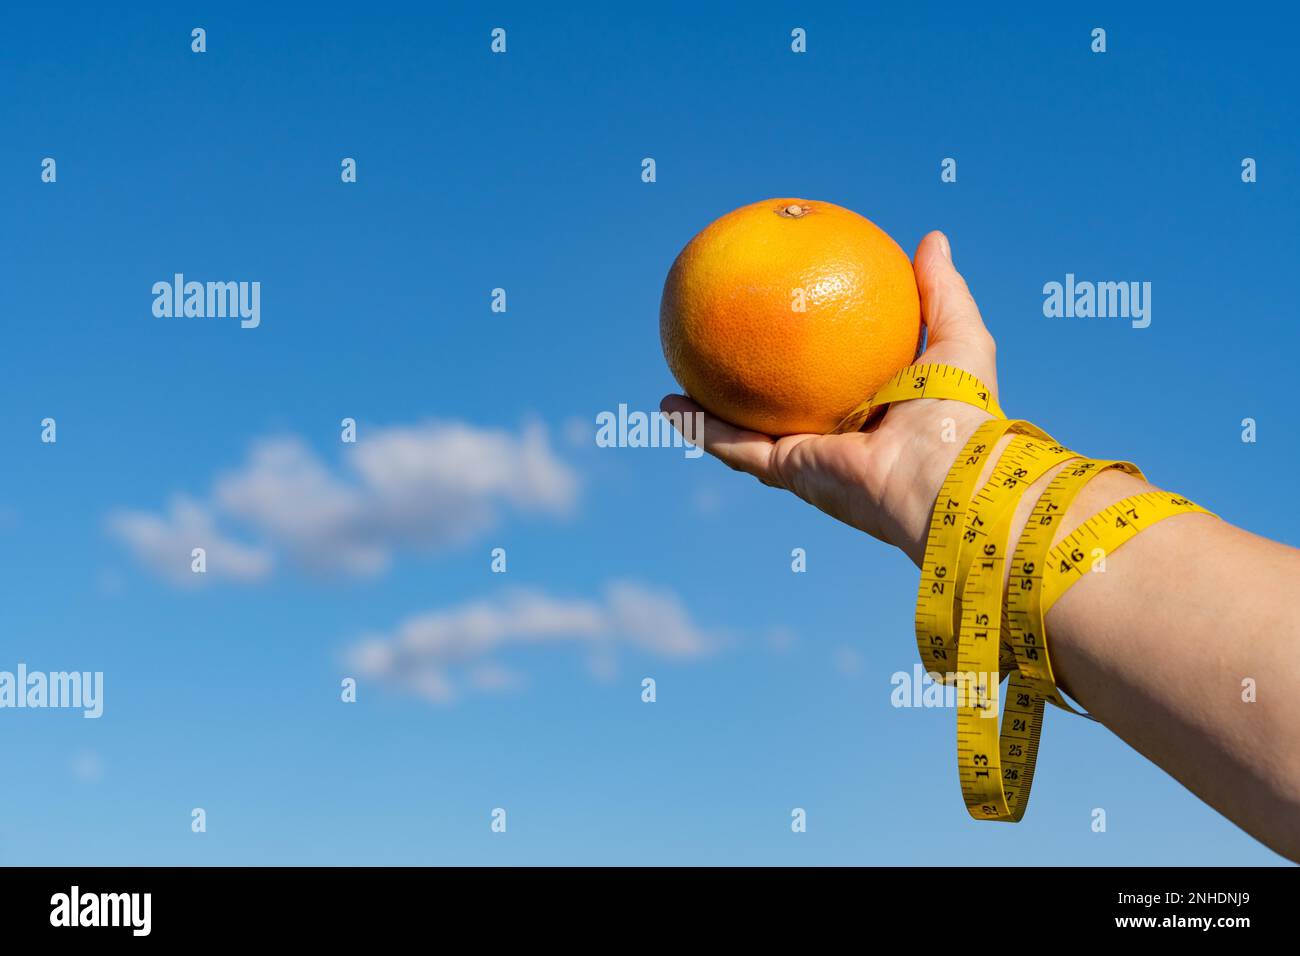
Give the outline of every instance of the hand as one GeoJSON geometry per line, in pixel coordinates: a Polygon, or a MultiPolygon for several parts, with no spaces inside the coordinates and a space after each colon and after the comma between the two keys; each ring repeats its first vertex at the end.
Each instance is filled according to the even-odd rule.
{"type": "MultiPolygon", "coordinates": [[[[991,414],[952,400],[918,399],[892,405],[870,431],[833,435],[794,435],[777,438],[741,429],[706,413],[703,448],[736,470],[752,474],[765,484],[789,490],[831,516],[904,550],[919,567],[922,560],[931,512],[942,482],[965,441],[991,414]]],[[[953,267],[949,242],[941,232],[932,232],[921,241],[914,264],[928,346],[917,363],[945,363],[972,373],[997,394],[995,346],[963,278],[953,267]]],[[[668,395],[660,405],[665,413],[703,411],[697,404],[682,395],[668,395]]]]}

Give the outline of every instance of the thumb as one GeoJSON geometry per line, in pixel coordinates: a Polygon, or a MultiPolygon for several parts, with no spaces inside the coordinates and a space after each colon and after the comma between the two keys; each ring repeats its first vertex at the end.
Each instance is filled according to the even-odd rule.
{"type": "Polygon", "coordinates": [[[949,241],[941,231],[931,231],[921,242],[914,258],[914,269],[921,302],[922,315],[927,329],[927,347],[942,343],[974,347],[983,350],[991,347],[992,341],[965,281],[953,265],[949,241]]]}

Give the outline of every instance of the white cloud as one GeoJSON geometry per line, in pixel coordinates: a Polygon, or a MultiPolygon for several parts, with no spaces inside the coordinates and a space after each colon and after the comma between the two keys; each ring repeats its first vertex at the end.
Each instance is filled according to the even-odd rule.
{"type": "Polygon", "coordinates": [[[196,548],[204,548],[207,575],[245,582],[259,581],[271,575],[273,564],[270,554],[262,548],[243,545],[224,535],[215,528],[213,517],[207,508],[183,496],[174,496],[169,503],[168,510],[162,515],[141,512],[119,511],[109,514],[107,522],[109,530],[125,543],[141,563],[176,585],[195,585],[205,577],[192,571],[192,551],[196,548]]]}
{"type": "Polygon", "coordinates": [[[406,514],[419,514],[421,509],[437,510],[447,506],[483,502],[496,496],[521,508],[564,513],[572,505],[577,491],[576,477],[552,455],[545,430],[539,424],[528,425],[518,438],[505,431],[476,429],[462,424],[451,423],[387,429],[354,446],[353,466],[378,500],[406,514]]]}
{"type": "Polygon", "coordinates": [[[107,768],[104,759],[97,754],[87,751],[81,751],[74,755],[69,764],[69,768],[74,778],[83,783],[91,784],[101,782],[105,776],[107,768]]]}
{"type": "Polygon", "coordinates": [[[693,625],[686,610],[675,596],[667,592],[654,592],[633,584],[615,584],[608,588],[607,597],[609,613],[614,630],[623,635],[633,644],[664,656],[680,658],[698,656],[708,649],[710,638],[693,625]]]}
{"type": "Polygon", "coordinates": [[[288,436],[256,442],[242,467],[217,475],[209,500],[174,499],[170,513],[118,512],[110,516],[109,527],[145,565],[176,581],[187,581],[191,547],[208,547],[210,573],[245,581],[269,577],[272,553],[283,553],[295,564],[310,570],[368,576],[384,571],[399,550],[435,551],[465,544],[498,526],[503,509],[562,516],[571,512],[579,491],[575,473],[553,455],[544,427],[533,423],[517,434],[505,430],[476,428],[465,424],[432,422],[419,425],[359,430],[357,443],[344,445],[337,463],[331,466],[301,439],[288,436]],[[221,521],[258,540],[259,547],[241,547],[217,530],[221,521]]]}
{"type": "Polygon", "coordinates": [[[283,438],[255,443],[243,468],[218,476],[212,497],[219,511],[280,545],[301,565],[322,570],[339,570],[356,574],[371,574],[384,570],[389,557],[382,538],[376,535],[364,489],[344,482],[298,438],[283,438]]]}
{"type": "Polygon", "coordinates": [[[833,651],[832,660],[833,666],[838,673],[847,678],[855,678],[861,676],[864,671],[866,663],[865,659],[859,651],[849,646],[840,646],[833,651]]]}
{"type": "Polygon", "coordinates": [[[726,641],[723,635],[704,631],[696,625],[676,594],[632,583],[611,583],[600,600],[556,598],[537,591],[518,591],[493,601],[477,601],[409,617],[388,634],[368,634],[348,651],[347,662],[361,677],[379,680],[442,705],[454,702],[464,690],[501,691],[521,686],[525,680],[519,672],[507,669],[493,656],[529,647],[560,646],[576,649],[590,660],[611,665],[618,648],[631,647],[665,658],[694,659],[718,650],[726,641]]]}

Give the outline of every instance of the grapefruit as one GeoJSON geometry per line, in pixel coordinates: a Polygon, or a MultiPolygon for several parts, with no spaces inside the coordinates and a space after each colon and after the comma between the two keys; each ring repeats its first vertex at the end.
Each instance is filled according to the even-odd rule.
{"type": "Polygon", "coordinates": [[[666,279],[660,307],[660,334],[667,363],[679,384],[706,411],[742,427],[772,435],[829,432],[916,356],[922,329],[918,291],[909,257],[888,234],[864,217],[833,203],[778,197],[741,207],[712,222],[692,239],[676,258],[666,279]]]}

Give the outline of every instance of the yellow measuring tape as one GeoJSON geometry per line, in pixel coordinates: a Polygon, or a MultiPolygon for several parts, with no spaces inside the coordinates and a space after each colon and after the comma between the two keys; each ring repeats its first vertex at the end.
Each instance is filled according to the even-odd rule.
{"type": "Polygon", "coordinates": [[[984,409],[999,419],[1006,418],[989,389],[969,372],[947,365],[931,363],[906,367],[870,398],[859,405],[833,430],[833,434],[858,431],[876,408],[900,401],[924,398],[957,400],[984,409]]]}
{"type": "Polygon", "coordinates": [[[1075,456],[1063,447],[1016,437],[1004,451],[990,479],[968,507],[959,570],[968,562],[961,589],[961,614],[958,662],[957,741],[959,772],[964,799],[970,812],[985,818],[1019,820],[1023,814],[1036,760],[1044,704],[1018,672],[1011,673],[1000,731],[998,722],[999,654],[1002,633],[1003,591],[1008,544],[1015,506],[1026,488],[1054,466],[1075,456]]]}
{"type": "Polygon", "coordinates": [[[1081,459],[1069,464],[1058,473],[1036,503],[1015,550],[1007,591],[1007,621],[1010,638],[1020,673],[1036,685],[1042,694],[1053,703],[1074,713],[1080,713],[1065,701],[1056,686],[1045,641],[1045,615],[1050,606],[1042,600],[1042,584],[1054,533],[1065,511],[1087,482],[1103,471],[1113,469],[1121,470],[1140,478],[1145,477],[1137,467],[1127,462],[1081,459]]]}
{"type": "Polygon", "coordinates": [[[845,419],[836,432],[859,429],[877,407],[916,398],[948,398],[981,408],[996,416],[979,427],[960,452],[941,487],[932,514],[921,571],[915,622],[918,651],[933,680],[956,686],[958,771],[966,807],[975,819],[1018,821],[1024,814],[1033,778],[1046,701],[1075,712],[1056,687],[1044,631],[1044,616],[1067,589],[1138,532],[1171,515],[1207,511],[1180,496],[1155,491],[1128,498],[1091,517],[1053,547],[1052,540],[1068,506],[1088,481],[1105,470],[1118,469],[1142,478],[1142,472],[1127,462],[1089,460],[1056,443],[1050,436],[1028,422],[1006,419],[987,386],[969,373],[946,365],[927,364],[905,367],[887,385],[845,419]],[[1062,466],[1039,498],[1018,542],[1009,541],[1017,505],[1028,487],[1058,466],[1062,466]],[[1010,436],[983,487],[977,487],[1001,439],[1010,436]],[[1010,674],[999,727],[999,689],[1002,676],[1010,674]]]}

